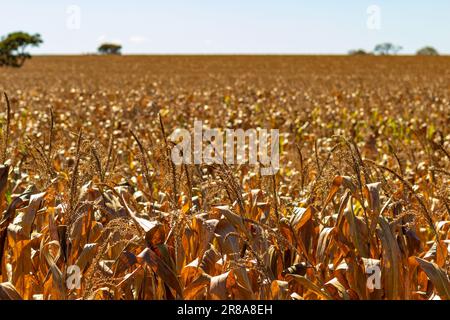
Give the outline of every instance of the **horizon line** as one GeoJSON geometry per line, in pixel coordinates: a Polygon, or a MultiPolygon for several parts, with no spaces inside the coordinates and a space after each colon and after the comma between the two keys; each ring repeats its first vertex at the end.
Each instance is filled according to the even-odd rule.
{"type": "MultiPolygon", "coordinates": [[[[366,54],[357,54],[353,55],[349,53],[124,53],[116,55],[108,55],[96,53],[92,52],[93,53],[46,53],[32,54],[33,57],[65,56],[97,56],[101,57],[104,56],[109,57],[114,56],[118,57],[123,56],[362,56],[385,57],[410,57],[415,56],[426,57],[426,55],[418,55],[415,53],[393,54],[385,55],[374,54],[369,52],[366,54]]],[[[438,53],[440,54],[432,57],[443,57],[450,56],[450,53],[438,53]]]]}

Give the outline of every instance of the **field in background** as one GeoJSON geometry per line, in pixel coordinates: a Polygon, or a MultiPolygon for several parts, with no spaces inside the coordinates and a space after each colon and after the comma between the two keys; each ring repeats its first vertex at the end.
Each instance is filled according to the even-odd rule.
{"type": "Polygon", "coordinates": [[[20,69],[0,69],[0,91],[7,93],[10,101],[9,117],[4,98],[0,101],[2,133],[0,180],[0,299],[426,299],[450,299],[449,265],[450,189],[450,57],[387,57],[203,56],[35,57],[20,69]],[[167,137],[177,128],[192,128],[195,120],[202,120],[209,128],[272,128],[280,130],[280,170],[275,176],[262,177],[253,166],[199,165],[174,166],[169,157],[172,146],[167,137]],[[80,270],[79,284],[73,270],[80,270]]]}

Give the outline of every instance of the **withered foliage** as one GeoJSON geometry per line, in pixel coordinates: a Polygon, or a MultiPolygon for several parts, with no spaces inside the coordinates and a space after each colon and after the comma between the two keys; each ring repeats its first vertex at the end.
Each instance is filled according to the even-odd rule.
{"type": "Polygon", "coordinates": [[[449,263],[450,191],[450,58],[440,57],[179,57],[38,57],[21,70],[1,70],[0,79],[2,96],[0,191],[0,299],[428,299],[450,299],[449,263]],[[260,176],[260,168],[247,165],[173,165],[169,157],[172,146],[166,137],[176,128],[192,128],[195,119],[212,128],[274,128],[280,130],[280,171],[273,177],[260,176]],[[81,271],[80,287],[67,286],[74,265],[81,271]],[[381,270],[380,286],[369,286],[370,271],[381,270]]]}

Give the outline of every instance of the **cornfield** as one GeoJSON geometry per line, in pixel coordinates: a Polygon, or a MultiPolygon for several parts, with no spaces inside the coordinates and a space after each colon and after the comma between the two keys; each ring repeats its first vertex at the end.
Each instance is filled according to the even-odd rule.
{"type": "Polygon", "coordinates": [[[450,59],[446,57],[353,57],[237,56],[69,57],[36,57],[23,68],[0,70],[1,111],[0,224],[0,299],[55,300],[95,299],[116,300],[228,299],[283,300],[408,299],[419,300],[450,299],[450,232],[450,59]],[[169,155],[174,143],[167,137],[177,128],[192,129],[195,120],[201,120],[208,128],[271,128],[280,130],[280,169],[274,176],[261,176],[258,166],[215,164],[174,165],[169,155]],[[79,285],[71,286],[73,267],[80,272],[79,285]],[[380,271],[378,284],[368,285],[373,277],[369,270],[380,271]]]}

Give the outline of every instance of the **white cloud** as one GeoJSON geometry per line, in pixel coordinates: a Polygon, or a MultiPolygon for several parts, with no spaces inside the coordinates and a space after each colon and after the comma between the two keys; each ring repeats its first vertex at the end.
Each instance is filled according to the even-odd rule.
{"type": "Polygon", "coordinates": [[[143,36],[138,35],[134,35],[129,38],[129,42],[133,43],[134,44],[141,44],[146,42],[147,40],[147,38],[143,36]]]}
{"type": "Polygon", "coordinates": [[[106,35],[100,35],[97,39],[98,42],[104,42],[106,39],[107,38],[106,35]]]}
{"type": "Polygon", "coordinates": [[[111,43],[120,44],[122,43],[121,39],[117,38],[111,38],[106,35],[101,35],[97,38],[97,42],[100,43],[111,43]]]}

